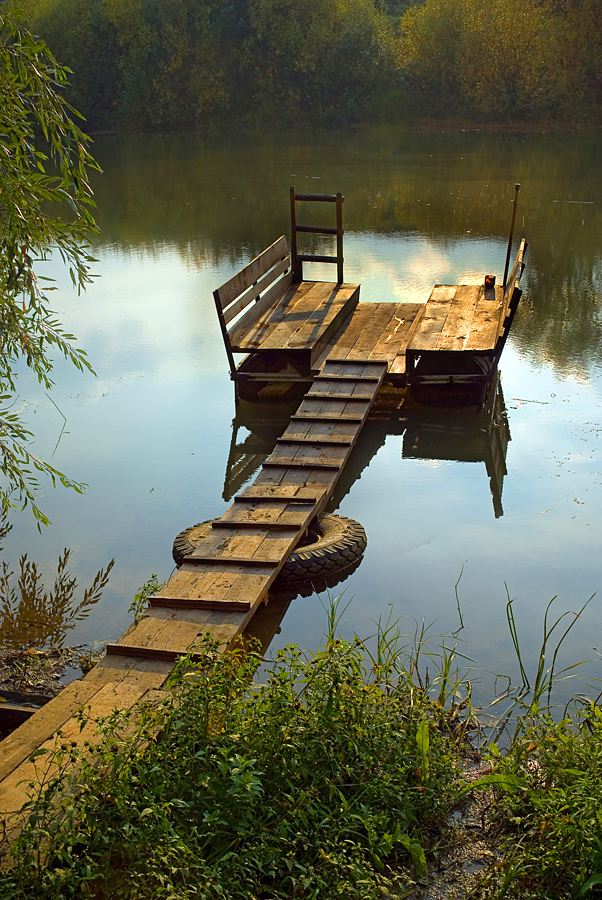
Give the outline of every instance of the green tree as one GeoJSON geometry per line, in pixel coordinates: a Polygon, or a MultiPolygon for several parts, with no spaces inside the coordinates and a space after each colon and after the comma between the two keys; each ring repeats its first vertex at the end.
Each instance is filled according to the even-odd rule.
{"type": "Polygon", "coordinates": [[[571,45],[571,30],[563,16],[550,14],[537,0],[504,0],[488,5],[478,0],[428,0],[424,6],[409,9],[399,22],[405,65],[431,103],[432,109],[437,115],[476,114],[482,119],[568,118],[575,114],[582,95],[582,68],[571,45]]]}
{"type": "Polygon", "coordinates": [[[37,504],[38,472],[80,492],[82,487],[33,454],[27,446],[32,436],[15,411],[17,367],[24,361],[47,391],[52,387],[53,353],[58,352],[81,370],[91,369],[84,352],[73,347],[73,336],[64,332],[49,304],[35,269],[35,263],[57,252],[69,269],[74,286],[79,290],[90,280],[89,236],[96,228],[92,212],[94,204],[86,170],[98,168],[87,148],[87,138],[73,119],[79,115],[60,94],[67,81],[68,70],[58,64],[50,50],[2,6],[0,12],[0,232],[0,500],[1,509],[30,507],[39,524],[49,522],[37,504]]]}

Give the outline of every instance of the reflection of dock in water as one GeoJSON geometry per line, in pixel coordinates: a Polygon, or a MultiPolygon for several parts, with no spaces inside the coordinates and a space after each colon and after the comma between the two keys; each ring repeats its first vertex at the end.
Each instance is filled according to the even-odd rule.
{"type": "MultiPolygon", "coordinates": [[[[398,391],[382,389],[370,415],[368,427],[364,427],[326,507],[327,511],[334,511],[384,443],[387,435],[403,435],[402,458],[443,460],[478,463],[484,462],[489,479],[495,518],[503,515],[502,501],[503,481],[506,474],[506,455],[510,434],[502,388],[498,376],[492,386],[483,408],[465,407],[430,407],[413,403],[407,395],[400,395],[398,391]]],[[[232,423],[232,437],[225,475],[223,498],[228,502],[258,470],[273,450],[288,421],[286,404],[273,405],[274,418],[267,418],[265,405],[237,403],[237,414],[232,423]]]]}

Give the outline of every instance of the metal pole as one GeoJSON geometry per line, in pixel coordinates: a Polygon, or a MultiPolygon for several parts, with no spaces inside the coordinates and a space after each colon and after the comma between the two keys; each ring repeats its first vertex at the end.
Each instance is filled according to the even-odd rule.
{"type": "Polygon", "coordinates": [[[515,183],[515,193],[511,225],[506,257],[503,281],[503,289],[505,292],[509,265],[513,235],[515,223],[517,206],[518,194],[521,186],[520,183],[515,183]]]}

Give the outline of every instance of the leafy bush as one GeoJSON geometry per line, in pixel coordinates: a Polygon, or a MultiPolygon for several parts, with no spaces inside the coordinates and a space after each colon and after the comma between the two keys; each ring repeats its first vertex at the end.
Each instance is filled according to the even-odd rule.
{"type": "Polygon", "coordinates": [[[413,681],[411,659],[404,669],[398,653],[382,643],[370,669],[365,667],[366,650],[359,638],[349,642],[331,638],[320,652],[308,656],[292,645],[279,653],[262,686],[249,681],[260,660],[255,654],[221,653],[208,637],[200,645],[195,665],[190,658],[175,672],[174,697],[145,708],[140,721],[116,713],[102,724],[102,740],[81,752],[64,745],[51,760],[42,755],[37,764],[50,775],[30,808],[28,824],[12,848],[11,866],[0,873],[0,896],[48,898],[250,898],[377,898],[396,884],[412,882],[408,875],[394,876],[391,867],[412,866],[418,875],[425,874],[425,856],[456,795],[455,741],[443,735],[443,708],[413,681]]]}
{"type": "Polygon", "coordinates": [[[525,720],[519,734],[505,756],[498,761],[499,772],[522,776],[524,790],[506,794],[498,800],[496,820],[505,859],[491,873],[485,896],[502,897],[511,885],[512,896],[529,900],[577,898],[602,880],[602,710],[592,702],[569,718],[556,722],[547,714],[537,716],[529,723],[525,720]]]}

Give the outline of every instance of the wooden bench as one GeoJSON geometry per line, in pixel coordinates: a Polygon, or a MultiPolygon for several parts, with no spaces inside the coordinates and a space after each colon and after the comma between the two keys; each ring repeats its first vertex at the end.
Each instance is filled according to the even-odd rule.
{"type": "Polygon", "coordinates": [[[213,293],[232,377],[239,391],[241,384],[256,382],[257,386],[290,382],[312,383],[312,369],[324,350],[348,320],[359,300],[359,284],[345,284],[343,279],[341,195],[311,195],[295,194],[293,187],[291,194],[293,252],[291,260],[286,239],[283,235],[213,293]],[[337,214],[337,228],[296,225],[296,202],[317,201],[336,202],[337,214]],[[297,231],[337,235],[337,255],[333,257],[300,254],[297,250],[297,231]],[[302,262],[336,262],[338,282],[303,281],[302,262]],[[235,354],[249,354],[238,366],[235,360],[235,354]]]}

